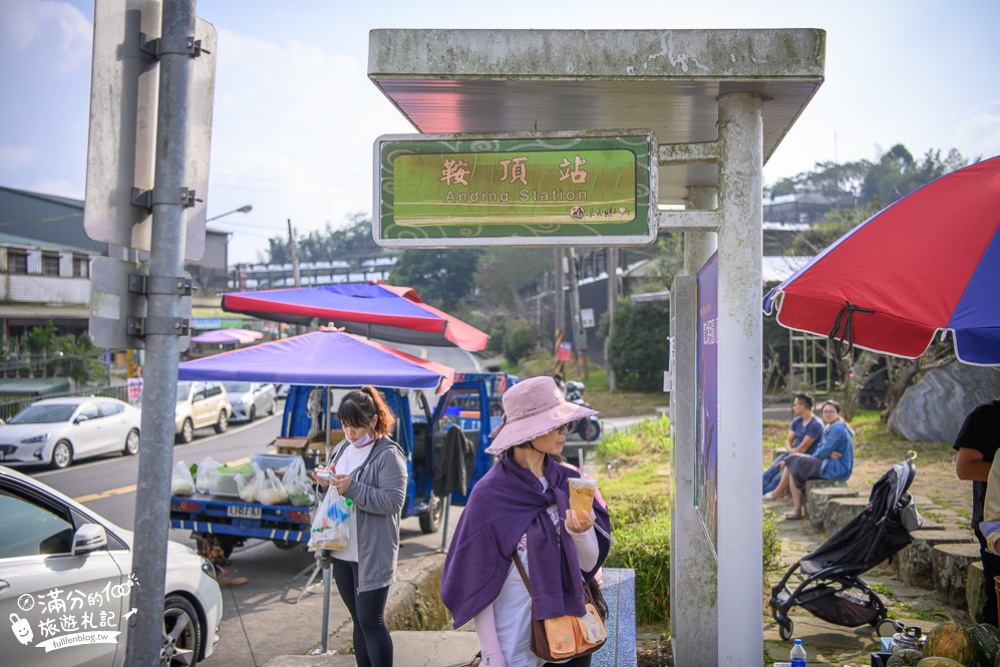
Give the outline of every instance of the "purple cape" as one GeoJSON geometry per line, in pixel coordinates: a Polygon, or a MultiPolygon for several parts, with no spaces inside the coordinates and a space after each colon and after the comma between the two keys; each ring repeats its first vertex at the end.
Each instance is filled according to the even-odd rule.
{"type": "MultiPolygon", "coordinates": [[[[553,618],[567,614],[584,615],[583,583],[573,540],[560,538],[545,509],[555,503],[562,518],[569,507],[568,478],[581,476],[576,471],[556,463],[547,456],[544,473],[550,487],[544,493],[538,478],[505,455],[475,486],[458,523],[443,569],[441,587],[442,600],[454,617],[454,627],[461,626],[497,599],[512,563],[516,547],[522,535],[527,533],[529,579],[536,619],[553,618]]],[[[609,548],[609,539],[598,530],[599,557],[597,566],[585,575],[588,582],[603,563],[609,548]]],[[[610,535],[609,513],[596,502],[594,508],[597,525],[610,535]]]]}

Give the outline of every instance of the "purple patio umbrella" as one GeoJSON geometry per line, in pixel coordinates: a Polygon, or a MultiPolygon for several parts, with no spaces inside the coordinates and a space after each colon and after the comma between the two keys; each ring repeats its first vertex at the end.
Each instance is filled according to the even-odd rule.
{"type": "Polygon", "coordinates": [[[262,333],[242,329],[232,328],[207,331],[191,338],[191,341],[195,343],[208,344],[226,344],[247,343],[255,341],[263,337],[262,333]]]}

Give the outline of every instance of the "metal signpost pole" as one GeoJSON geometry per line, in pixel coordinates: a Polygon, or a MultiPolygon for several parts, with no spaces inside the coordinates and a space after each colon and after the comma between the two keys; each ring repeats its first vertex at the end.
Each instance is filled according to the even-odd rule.
{"type": "Polygon", "coordinates": [[[194,198],[187,188],[185,131],[188,120],[189,82],[194,52],[195,0],[164,0],[162,16],[162,31],[158,51],[160,63],[157,123],[155,181],[152,196],[153,213],[145,342],[144,405],[141,422],[143,441],[140,453],[135,515],[135,545],[132,575],[139,585],[134,588],[136,617],[128,639],[127,664],[131,666],[154,666],[160,664],[161,652],[173,649],[163,631],[163,614],[173,442],[174,413],[180,340],[183,329],[181,289],[185,248],[185,209],[194,198]]]}

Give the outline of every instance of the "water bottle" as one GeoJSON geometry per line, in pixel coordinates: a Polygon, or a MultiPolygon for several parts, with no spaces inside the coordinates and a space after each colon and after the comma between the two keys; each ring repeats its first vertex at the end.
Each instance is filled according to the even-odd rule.
{"type": "Polygon", "coordinates": [[[807,663],[807,655],[805,649],[803,648],[801,639],[795,639],[793,647],[790,654],[791,667],[806,667],[807,663]]]}

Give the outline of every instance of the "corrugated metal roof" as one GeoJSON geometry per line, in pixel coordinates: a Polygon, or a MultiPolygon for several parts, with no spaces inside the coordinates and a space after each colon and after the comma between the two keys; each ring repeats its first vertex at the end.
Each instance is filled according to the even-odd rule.
{"type": "Polygon", "coordinates": [[[103,254],[107,252],[107,244],[91,240],[83,230],[83,201],[79,200],[31,192],[0,186],[0,232],[51,244],[103,254]]]}

